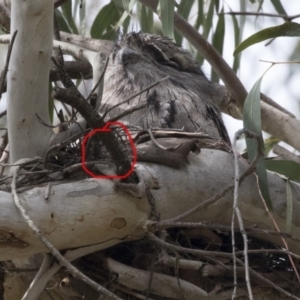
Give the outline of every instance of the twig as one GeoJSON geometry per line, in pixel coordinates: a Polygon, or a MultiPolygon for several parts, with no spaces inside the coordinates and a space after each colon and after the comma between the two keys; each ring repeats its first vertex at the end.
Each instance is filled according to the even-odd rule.
{"type": "MultiPolygon", "coordinates": [[[[267,284],[280,292],[285,295],[291,298],[296,300],[300,300],[300,298],[299,298],[283,289],[271,281],[267,279],[257,272],[250,268],[249,269],[250,273],[254,276],[267,284]]],[[[237,260],[237,261],[240,265],[245,266],[245,265],[242,260],[238,259],[237,260]]]]}
{"type": "MultiPolygon", "coordinates": [[[[76,61],[67,61],[64,63],[67,72],[72,79],[91,79],[92,77],[92,68],[91,64],[87,61],[82,61],[78,60],[76,61]]],[[[50,73],[50,80],[51,82],[60,80],[58,76],[59,76],[53,66],[51,66],[50,73]]]]}
{"type": "Polygon", "coordinates": [[[174,151],[179,148],[182,144],[182,143],[179,144],[175,146],[171,147],[165,147],[158,143],[154,137],[152,131],[151,127],[150,129],[149,127],[148,132],[149,133],[152,143],[153,141],[154,145],[161,149],[165,151],[174,151]]]}
{"type": "Polygon", "coordinates": [[[5,86],[5,82],[8,70],[10,59],[13,47],[16,36],[18,31],[16,30],[13,34],[11,40],[10,44],[9,42],[8,50],[6,58],[6,60],[5,64],[4,69],[1,74],[0,79],[0,100],[2,96],[2,94],[4,91],[5,86]]]}
{"type": "MultiPolygon", "coordinates": [[[[236,135],[238,136],[242,133],[248,134],[246,135],[251,138],[256,138],[258,143],[258,152],[256,157],[251,164],[253,169],[255,167],[258,161],[263,154],[261,152],[260,154],[262,147],[262,140],[254,134],[244,129],[244,130],[239,131],[236,135]]],[[[269,210],[266,204],[265,200],[262,195],[260,189],[258,189],[262,201],[264,205],[265,209],[273,223],[276,230],[280,232],[280,229],[276,222],[276,221],[273,215],[269,210]]],[[[288,254],[290,261],[295,273],[298,280],[300,283],[300,277],[298,271],[290,254],[288,254]]],[[[284,237],[282,235],[281,238],[286,250],[289,250],[288,245],[284,237]]],[[[251,167],[247,168],[250,169],[250,168],[251,167]]],[[[258,176],[257,179],[258,181],[258,176]]]]}
{"type": "MultiPolygon", "coordinates": [[[[294,258],[298,260],[300,259],[300,255],[298,255],[285,249],[284,250],[276,249],[257,249],[255,250],[248,250],[248,254],[252,254],[267,253],[281,254],[294,257],[294,258]]],[[[240,255],[244,254],[243,251],[238,251],[237,250],[236,255],[240,255]]]]}
{"type": "Polygon", "coordinates": [[[265,60],[258,60],[262,62],[271,63],[272,65],[281,64],[300,64],[300,61],[291,61],[281,62],[277,62],[265,60]]]}
{"type": "MultiPolygon", "coordinates": [[[[219,199],[225,196],[230,192],[234,190],[234,184],[230,184],[219,193],[201,203],[200,203],[191,209],[174,218],[166,220],[161,222],[161,224],[168,224],[169,221],[174,222],[179,221],[189,216],[199,210],[200,208],[209,206],[219,199]]],[[[255,171],[256,165],[258,160],[262,154],[258,151],[258,155],[256,157],[251,163],[247,169],[243,172],[239,179],[239,184],[241,184],[245,178],[255,171]]],[[[246,130],[243,131],[247,132],[248,136],[253,138],[257,135],[246,130]]],[[[262,149],[262,143],[261,145],[262,140],[258,139],[258,145],[259,149],[262,149]]]]}
{"type": "MultiPolygon", "coordinates": [[[[235,175],[234,180],[234,190],[233,209],[232,220],[231,224],[232,244],[234,278],[234,287],[232,296],[232,300],[236,298],[237,282],[237,276],[235,248],[235,239],[234,220],[236,214],[238,221],[240,230],[243,237],[244,247],[245,271],[245,279],[247,287],[249,299],[253,299],[253,295],[250,281],[249,270],[248,244],[247,235],[245,231],[241,213],[238,206],[238,200],[239,194],[238,196],[240,180],[239,171],[239,165],[238,154],[236,148],[236,141],[240,138],[241,134],[245,132],[245,130],[239,130],[234,137],[233,146],[232,150],[234,155],[235,175]]],[[[254,160],[255,162],[255,166],[261,156],[261,150],[260,152],[261,147],[258,146],[258,151],[257,155],[259,158],[254,160]]],[[[258,138],[259,141],[259,137],[258,138]]]]}
{"type": "MultiPolygon", "coordinates": [[[[230,257],[230,255],[232,259],[232,255],[231,253],[227,253],[212,251],[208,251],[196,249],[192,249],[186,248],[183,247],[170,244],[162,240],[157,237],[152,233],[148,233],[148,237],[154,242],[162,246],[172,250],[181,252],[190,253],[196,255],[205,255],[209,257],[211,256],[230,257]]],[[[300,298],[297,297],[286,291],[275,284],[261,275],[255,271],[253,269],[249,268],[249,272],[254,276],[267,284],[277,290],[283,294],[288,296],[292,298],[293,299],[300,300],[300,298]]],[[[245,267],[245,265],[241,259],[236,258],[237,262],[241,265],[245,267]]]]}
{"type": "Polygon", "coordinates": [[[171,219],[170,219],[160,222],[160,224],[165,225],[163,224],[168,224],[168,222],[174,222],[179,221],[185,218],[198,211],[200,208],[205,207],[210,205],[219,199],[225,196],[234,189],[234,185],[232,184],[229,185],[219,193],[201,203],[200,203],[191,209],[183,213],[182,214],[171,219]]]}
{"type": "MultiPolygon", "coordinates": [[[[152,231],[171,228],[175,227],[192,228],[207,228],[215,230],[227,231],[231,230],[231,226],[230,226],[219,224],[203,222],[175,222],[169,221],[166,223],[159,222],[157,223],[155,222],[148,225],[153,229],[149,229],[152,231]]],[[[300,242],[300,238],[293,237],[290,233],[284,232],[280,232],[266,229],[262,229],[253,227],[246,227],[243,229],[249,233],[256,233],[270,235],[282,236],[298,242],[300,242]]],[[[277,252],[279,253],[283,253],[288,254],[290,253],[285,251],[287,250],[278,250],[283,252],[277,252]]],[[[239,229],[235,227],[235,231],[239,231],[239,229]]],[[[253,250],[248,250],[251,251],[255,251],[253,250]]]]}
{"type": "MultiPolygon", "coordinates": [[[[37,121],[44,126],[50,128],[57,128],[63,125],[64,125],[68,126],[71,122],[71,120],[63,121],[60,123],[56,125],[52,125],[48,124],[43,120],[42,120],[40,116],[36,113],[37,121]]],[[[57,114],[59,119],[59,112],[57,114]]]]}
{"type": "MultiPolygon", "coordinates": [[[[105,63],[104,68],[99,79],[95,85],[86,99],[87,102],[91,97],[99,85],[102,81],[104,77],[109,61],[109,57],[107,57],[105,63]]],[[[94,106],[97,107],[97,106],[98,105],[94,106]]]]}
{"type": "Polygon", "coordinates": [[[286,21],[290,21],[296,18],[300,17],[300,14],[296,15],[290,16],[283,14],[273,14],[269,13],[255,12],[225,12],[224,15],[241,15],[254,16],[261,17],[259,16],[273,17],[282,18],[286,21]]]}
{"type": "Polygon", "coordinates": [[[103,118],[112,110],[117,107],[125,103],[142,94],[147,91],[148,91],[152,88],[166,80],[169,79],[169,76],[167,76],[155,82],[139,92],[129,97],[125,100],[113,106],[106,110],[104,114],[103,113],[103,118]]]}
{"type": "MultiPolygon", "coordinates": [[[[276,230],[279,232],[281,231],[278,224],[277,223],[272,213],[269,209],[263,196],[261,193],[260,188],[259,190],[260,196],[266,211],[268,214],[276,230]]],[[[300,283],[300,277],[298,271],[292,258],[292,255],[288,254],[289,259],[293,268],[299,283],[300,283]]],[[[286,250],[289,251],[289,248],[287,243],[284,237],[282,235],[281,237],[282,241],[286,250]]],[[[258,177],[257,180],[258,182],[258,177]]]]}
{"type": "MultiPolygon", "coordinates": [[[[60,72],[61,80],[67,89],[63,89],[57,87],[53,89],[53,97],[65,103],[70,105],[76,109],[82,116],[92,128],[103,128],[105,125],[104,117],[101,117],[98,113],[84,98],[80,93],[66,72],[63,66],[53,57],[53,61],[57,67],[59,72],[60,72]]],[[[130,159],[122,150],[118,139],[113,130],[104,134],[100,135],[100,138],[113,160],[116,165],[118,175],[122,175],[127,173],[131,168],[131,163],[130,159]]]]}
{"type": "Polygon", "coordinates": [[[82,273],[76,268],[63,256],[60,253],[44,236],[42,232],[41,232],[30,218],[21,203],[16,190],[16,186],[17,178],[21,169],[18,165],[14,171],[13,178],[11,186],[12,194],[13,199],[15,204],[19,210],[22,216],[25,220],[29,227],[32,229],[39,239],[46,247],[57,260],[61,266],[65,267],[75,278],[81,280],[94,289],[98,292],[104,294],[111,299],[117,300],[121,300],[121,299],[100,285],[98,284],[82,273]]]}
{"type": "Polygon", "coordinates": [[[123,111],[123,112],[109,120],[110,121],[114,121],[118,120],[127,115],[131,114],[136,111],[140,110],[144,108],[148,105],[147,103],[143,103],[143,104],[135,106],[129,109],[123,111]]]}
{"type": "Polygon", "coordinates": [[[39,294],[40,292],[38,287],[40,283],[41,276],[49,270],[53,261],[53,256],[50,254],[45,254],[43,261],[39,269],[25,294],[22,299],[23,300],[37,299],[39,296],[39,294]]]}
{"type": "Polygon", "coordinates": [[[232,254],[230,253],[221,252],[215,251],[211,251],[196,249],[192,249],[179,246],[168,243],[159,238],[152,233],[151,232],[147,234],[147,235],[150,240],[166,248],[176,251],[188,253],[196,255],[215,256],[230,258],[232,258],[232,254]]]}
{"type": "Polygon", "coordinates": [[[291,152],[285,148],[277,144],[273,148],[273,152],[278,155],[279,155],[281,159],[291,160],[299,164],[300,164],[300,156],[295,154],[291,152]]]}
{"type": "Polygon", "coordinates": [[[40,157],[36,157],[30,160],[25,160],[24,162],[24,160],[17,162],[13,164],[8,164],[4,163],[0,164],[0,166],[9,167],[7,166],[12,167],[17,167],[21,166],[23,167],[27,165],[29,165],[35,163],[41,163],[42,161],[40,157]]]}
{"type": "Polygon", "coordinates": [[[141,294],[140,294],[136,292],[134,292],[134,291],[119,284],[114,283],[114,286],[118,289],[122,291],[139,299],[144,300],[155,300],[152,298],[147,297],[149,298],[147,298],[141,294]]]}

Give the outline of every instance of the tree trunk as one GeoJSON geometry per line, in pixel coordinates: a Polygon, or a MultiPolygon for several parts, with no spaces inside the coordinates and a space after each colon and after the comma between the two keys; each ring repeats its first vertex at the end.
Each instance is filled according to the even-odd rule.
{"type": "Polygon", "coordinates": [[[48,102],[49,88],[49,82],[50,60],[52,54],[53,34],[53,1],[41,0],[32,1],[26,0],[24,1],[12,1],[12,11],[11,16],[12,20],[11,29],[11,33],[17,32],[16,39],[13,48],[9,66],[7,91],[8,93],[8,104],[7,108],[10,150],[10,162],[13,163],[18,160],[24,158],[32,158],[36,156],[42,156],[47,149],[52,130],[38,122],[37,115],[46,123],[49,123],[49,118],[48,105],[44,105],[48,102]]]}

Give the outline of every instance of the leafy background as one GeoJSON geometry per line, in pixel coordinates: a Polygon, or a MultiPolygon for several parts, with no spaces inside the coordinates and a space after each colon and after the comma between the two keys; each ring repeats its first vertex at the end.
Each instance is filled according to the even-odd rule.
{"type": "MultiPolygon", "coordinates": [[[[240,60],[234,59],[233,52],[237,44],[256,32],[269,27],[284,24],[283,19],[277,18],[250,16],[233,16],[219,13],[224,12],[237,11],[261,12],[278,14],[284,12],[288,15],[294,15],[300,12],[298,0],[281,1],[271,0],[260,1],[250,0],[221,1],[213,0],[208,1],[198,0],[176,0],[177,11],[199,30],[222,54],[225,59],[235,70],[248,91],[249,91],[256,81],[270,65],[258,60],[281,61],[300,60],[299,47],[300,47],[299,38],[281,37],[274,40],[270,43],[264,42],[253,45],[242,52],[240,60]]],[[[148,32],[162,33],[162,27],[159,18],[142,5],[136,1],[113,0],[109,1],[83,1],[83,7],[79,9],[80,1],[75,0],[72,7],[69,1],[60,12],[66,22],[70,32],[76,33],[97,38],[116,39],[116,34],[113,26],[118,22],[124,11],[124,4],[128,11],[130,4],[135,3],[134,7],[130,14],[122,24],[121,30],[125,32],[133,30],[142,30],[148,32]]],[[[300,88],[298,82],[297,70],[298,64],[283,65],[275,65],[266,75],[262,82],[262,91],[298,117],[300,115],[299,110],[300,88]]],[[[215,76],[210,67],[185,40],[175,33],[176,41],[192,52],[203,65],[202,67],[206,75],[210,78],[216,80],[215,76]]],[[[225,121],[232,138],[236,130],[242,128],[242,121],[235,120],[228,116],[224,116],[225,121]]],[[[240,150],[245,146],[241,141],[240,150]]],[[[163,0],[165,4],[171,1],[163,0]]]]}

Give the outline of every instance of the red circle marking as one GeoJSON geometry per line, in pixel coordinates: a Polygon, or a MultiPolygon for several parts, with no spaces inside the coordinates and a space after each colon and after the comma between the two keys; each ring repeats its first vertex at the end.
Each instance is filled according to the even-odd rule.
{"type": "Polygon", "coordinates": [[[104,127],[100,128],[94,129],[90,132],[83,138],[82,145],[82,167],[85,172],[89,175],[94,178],[111,179],[124,179],[130,176],[134,170],[134,167],[136,163],[137,159],[137,155],[135,145],[130,133],[128,129],[123,123],[119,122],[115,121],[117,122],[107,122],[104,127]],[[86,154],[86,146],[88,139],[92,137],[94,134],[104,132],[110,132],[111,130],[110,126],[112,126],[113,125],[118,126],[122,128],[126,135],[130,143],[130,145],[132,152],[132,157],[131,167],[129,171],[125,174],[123,175],[98,175],[94,174],[91,170],[89,170],[85,164],[86,154]]]}

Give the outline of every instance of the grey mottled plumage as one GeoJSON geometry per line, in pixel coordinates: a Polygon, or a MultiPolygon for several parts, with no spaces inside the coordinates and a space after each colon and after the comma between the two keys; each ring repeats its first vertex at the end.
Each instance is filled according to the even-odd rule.
{"type": "Polygon", "coordinates": [[[110,58],[110,62],[106,72],[103,98],[101,109],[102,113],[108,108],[122,101],[166,76],[171,78],[154,87],[148,92],[138,96],[114,109],[108,115],[112,118],[127,109],[147,102],[147,108],[137,111],[121,119],[122,121],[145,128],[153,127],[168,128],[182,128],[186,131],[194,132],[199,131],[205,132],[217,140],[220,138],[229,143],[229,138],[220,113],[213,101],[215,94],[214,84],[207,79],[189,52],[183,49],[167,38],[151,34],[131,32],[118,42],[110,58]]]}

